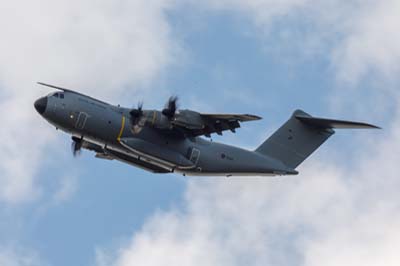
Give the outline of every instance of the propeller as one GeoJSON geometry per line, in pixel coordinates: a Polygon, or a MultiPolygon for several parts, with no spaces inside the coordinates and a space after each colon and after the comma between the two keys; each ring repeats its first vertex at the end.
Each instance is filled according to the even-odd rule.
{"type": "Polygon", "coordinates": [[[141,129],[144,125],[142,122],[143,114],[143,102],[139,102],[137,108],[130,111],[130,119],[132,131],[135,133],[139,133],[141,129]]]}
{"type": "Polygon", "coordinates": [[[76,157],[80,155],[82,146],[83,144],[83,140],[81,138],[73,137],[72,136],[72,140],[73,140],[71,145],[71,149],[74,157],[76,157]]]}
{"type": "Polygon", "coordinates": [[[177,105],[178,97],[176,96],[171,96],[166,104],[164,109],[162,110],[162,114],[166,116],[170,121],[175,116],[177,109],[177,105]]]}
{"type": "Polygon", "coordinates": [[[143,103],[139,101],[138,106],[136,109],[132,109],[130,112],[131,117],[130,118],[132,125],[137,125],[140,120],[140,119],[143,115],[143,103]]]}

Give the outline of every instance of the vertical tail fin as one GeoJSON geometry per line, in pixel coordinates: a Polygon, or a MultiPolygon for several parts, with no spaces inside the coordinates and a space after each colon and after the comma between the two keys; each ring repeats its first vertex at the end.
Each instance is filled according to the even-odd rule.
{"type": "Polygon", "coordinates": [[[294,169],[308,157],[330,137],[336,132],[332,128],[379,128],[369,124],[356,122],[318,118],[313,117],[301,110],[297,110],[293,114],[290,119],[260,146],[255,151],[279,160],[289,167],[294,169]]]}

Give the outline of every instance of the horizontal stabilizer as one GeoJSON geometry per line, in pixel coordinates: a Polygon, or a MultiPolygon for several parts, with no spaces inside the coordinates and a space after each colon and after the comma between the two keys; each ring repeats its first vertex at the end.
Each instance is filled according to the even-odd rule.
{"type": "Polygon", "coordinates": [[[339,120],[329,119],[314,117],[304,114],[296,114],[295,117],[306,124],[322,128],[326,128],[347,129],[380,129],[380,127],[366,123],[349,121],[339,120]]]}

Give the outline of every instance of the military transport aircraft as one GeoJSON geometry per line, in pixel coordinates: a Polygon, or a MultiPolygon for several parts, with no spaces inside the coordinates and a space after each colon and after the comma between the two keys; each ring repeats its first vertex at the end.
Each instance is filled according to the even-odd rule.
{"type": "Polygon", "coordinates": [[[71,135],[73,154],[77,156],[82,148],[96,152],[96,158],[121,161],[155,173],[171,173],[176,172],[185,175],[218,175],[229,176],[238,175],[242,176],[249,175],[261,176],[266,175],[294,175],[299,174],[295,169],[323,143],[335,133],[334,128],[379,128],[375,126],[364,123],[327,119],[314,117],[300,110],[295,111],[288,121],[255,150],[251,151],[236,147],[210,141],[199,136],[209,137],[214,133],[221,135],[223,131],[229,130],[233,132],[240,127],[241,122],[260,120],[258,116],[246,114],[209,114],[201,113],[191,110],[177,110],[177,97],[171,97],[162,111],[152,110],[144,110],[142,102],[135,108],[125,108],[109,104],[77,92],[67,89],[43,83],[38,83],[58,90],[39,99],[34,104],[35,108],[49,123],[71,135]]]}

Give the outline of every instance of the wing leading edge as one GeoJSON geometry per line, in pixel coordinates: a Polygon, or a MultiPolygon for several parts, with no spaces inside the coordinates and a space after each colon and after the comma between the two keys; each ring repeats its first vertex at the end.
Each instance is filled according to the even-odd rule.
{"type": "Polygon", "coordinates": [[[261,120],[262,118],[258,116],[249,114],[209,114],[201,113],[200,115],[205,118],[213,119],[230,120],[236,120],[241,122],[252,121],[261,120]]]}

